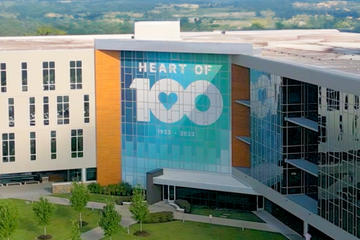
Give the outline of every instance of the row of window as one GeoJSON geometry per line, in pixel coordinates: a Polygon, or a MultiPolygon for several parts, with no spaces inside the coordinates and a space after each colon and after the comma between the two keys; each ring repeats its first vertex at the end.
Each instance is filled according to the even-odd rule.
{"type": "MultiPolygon", "coordinates": [[[[70,96],[57,96],[57,123],[61,125],[70,123],[69,97],[70,96]]],[[[8,107],[9,127],[15,127],[15,117],[14,98],[8,98],[8,107]]],[[[29,116],[30,126],[35,126],[35,115],[36,111],[35,102],[35,97],[29,97],[29,116]]],[[[90,123],[90,110],[89,95],[83,95],[84,113],[83,112],[84,119],[84,123],[90,123]]],[[[49,97],[45,96],[43,98],[43,121],[44,125],[49,125],[49,97]]]]}
{"type": "MultiPolygon", "coordinates": [[[[332,89],[327,88],[326,94],[327,108],[328,111],[337,110],[339,110],[340,102],[340,91],[336,91],[332,89]]],[[[360,109],[360,101],[359,96],[355,95],[354,97],[354,101],[353,108],[356,110],[360,109]]],[[[347,95],[345,95],[344,109],[347,110],[349,109],[349,96],[347,95]]],[[[319,98],[319,104],[321,104],[321,98],[319,98]]]]}
{"type": "MultiPolygon", "coordinates": [[[[4,163],[9,162],[15,162],[15,133],[2,133],[2,160],[4,163]]],[[[72,129],[71,132],[71,158],[82,158],[84,153],[83,152],[83,129],[72,129]]],[[[50,151],[51,159],[57,159],[57,150],[56,131],[50,131],[50,151]]],[[[30,160],[35,162],[36,158],[36,147],[37,143],[36,138],[36,132],[30,132],[29,141],[30,139],[30,160]]]]}
{"type": "MultiPolygon", "coordinates": [[[[56,81],[55,76],[55,61],[43,61],[42,64],[43,86],[43,90],[48,91],[55,90],[55,85],[56,81]]],[[[77,60],[77,61],[69,61],[70,71],[69,70],[70,77],[70,89],[82,89],[82,61],[77,60]]],[[[28,91],[28,71],[27,62],[21,62],[21,81],[22,91],[24,92],[28,91]]],[[[0,63],[0,83],[1,87],[0,88],[1,92],[7,92],[7,84],[6,63],[0,63]]]]}

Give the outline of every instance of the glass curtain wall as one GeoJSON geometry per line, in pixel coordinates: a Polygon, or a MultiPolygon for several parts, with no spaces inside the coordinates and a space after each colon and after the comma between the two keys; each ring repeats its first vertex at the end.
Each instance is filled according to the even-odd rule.
{"type": "Polygon", "coordinates": [[[283,119],[281,109],[281,77],[258,71],[252,69],[250,72],[250,92],[251,106],[250,110],[251,128],[251,175],[266,185],[278,190],[282,181],[282,168],[281,164],[282,158],[282,131],[283,119]]]}
{"type": "Polygon", "coordinates": [[[323,87],[319,87],[319,110],[320,128],[319,149],[320,155],[319,178],[319,198],[318,207],[320,215],[349,232],[360,238],[360,140],[360,124],[359,119],[360,115],[359,104],[359,96],[338,91],[323,87]]]}

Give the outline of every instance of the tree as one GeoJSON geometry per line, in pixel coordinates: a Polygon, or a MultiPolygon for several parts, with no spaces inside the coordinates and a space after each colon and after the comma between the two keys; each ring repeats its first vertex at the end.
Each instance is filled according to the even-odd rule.
{"type": "Polygon", "coordinates": [[[118,213],[115,209],[114,203],[108,203],[103,209],[99,223],[99,226],[104,230],[105,236],[111,239],[112,239],[112,235],[118,231],[119,231],[120,227],[121,216],[118,213]]]}
{"type": "Polygon", "coordinates": [[[142,227],[142,223],[146,218],[149,213],[149,211],[147,203],[145,200],[145,195],[143,189],[140,187],[138,186],[134,188],[133,193],[132,199],[132,203],[130,207],[130,211],[135,219],[140,223],[140,232],[144,231],[143,230],[142,227]]]}
{"type": "Polygon", "coordinates": [[[36,35],[44,36],[51,35],[66,35],[66,32],[62,30],[54,28],[55,27],[49,26],[41,26],[36,29],[36,35]]]}
{"type": "Polygon", "coordinates": [[[261,30],[265,29],[265,27],[262,23],[258,22],[253,22],[250,27],[246,27],[243,29],[250,30],[261,30]]]}
{"type": "Polygon", "coordinates": [[[18,212],[17,208],[12,205],[8,204],[3,204],[1,205],[0,206],[0,237],[9,240],[11,236],[15,230],[17,226],[18,212]]]}
{"type": "Polygon", "coordinates": [[[80,226],[78,221],[72,221],[72,227],[71,236],[71,240],[81,240],[81,235],[80,226]]]}
{"type": "Polygon", "coordinates": [[[39,201],[40,202],[35,202],[33,206],[33,211],[40,225],[44,227],[44,236],[47,236],[47,225],[49,224],[51,216],[52,215],[54,210],[54,206],[46,199],[42,197],[41,197],[39,201]]]}
{"type": "Polygon", "coordinates": [[[71,205],[75,210],[75,211],[79,212],[79,218],[80,228],[82,228],[83,221],[82,220],[82,212],[85,208],[89,200],[90,196],[87,188],[85,185],[78,183],[73,183],[73,187],[71,191],[71,197],[70,199],[71,205]]]}

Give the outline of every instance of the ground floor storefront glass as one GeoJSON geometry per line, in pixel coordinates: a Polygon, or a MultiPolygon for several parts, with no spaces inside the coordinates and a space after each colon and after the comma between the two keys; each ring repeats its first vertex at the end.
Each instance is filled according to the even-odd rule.
{"type": "Polygon", "coordinates": [[[257,209],[257,196],[253,195],[248,195],[244,194],[215,191],[206,190],[189,188],[179,187],[175,187],[175,193],[176,199],[183,199],[188,201],[192,205],[199,205],[206,206],[210,208],[219,208],[236,209],[249,211],[253,211],[257,209]]]}

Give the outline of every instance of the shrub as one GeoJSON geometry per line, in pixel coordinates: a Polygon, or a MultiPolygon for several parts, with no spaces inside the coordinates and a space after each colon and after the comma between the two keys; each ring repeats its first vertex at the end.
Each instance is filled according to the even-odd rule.
{"type": "Polygon", "coordinates": [[[125,182],[121,182],[123,183],[115,184],[111,184],[107,186],[101,186],[100,184],[96,183],[92,183],[87,186],[88,189],[90,193],[99,194],[111,195],[118,196],[131,196],[132,194],[132,188],[130,184],[125,182]]]}
{"type": "Polygon", "coordinates": [[[115,203],[118,205],[123,205],[124,202],[131,202],[131,196],[121,196],[119,197],[115,200],[115,203]]]}
{"type": "Polygon", "coordinates": [[[185,213],[190,213],[191,211],[191,207],[190,203],[186,200],[178,199],[179,200],[175,200],[175,204],[177,204],[180,208],[184,209],[185,213]]]}
{"type": "Polygon", "coordinates": [[[133,190],[131,185],[130,184],[126,182],[123,182],[119,184],[120,194],[118,195],[125,196],[131,196],[132,194],[132,190],[133,190]]]}
{"type": "Polygon", "coordinates": [[[144,222],[145,223],[161,223],[173,221],[174,217],[173,216],[173,212],[167,211],[162,211],[164,212],[149,213],[144,222]]]}
{"type": "Polygon", "coordinates": [[[87,187],[90,193],[101,194],[103,190],[103,187],[99,185],[101,184],[96,183],[92,183],[87,186],[87,187]]]}

